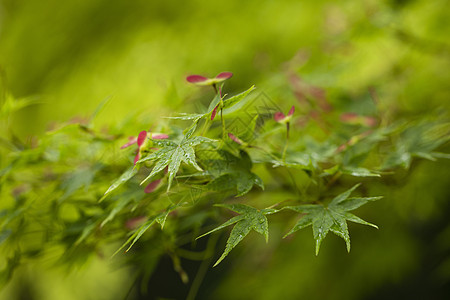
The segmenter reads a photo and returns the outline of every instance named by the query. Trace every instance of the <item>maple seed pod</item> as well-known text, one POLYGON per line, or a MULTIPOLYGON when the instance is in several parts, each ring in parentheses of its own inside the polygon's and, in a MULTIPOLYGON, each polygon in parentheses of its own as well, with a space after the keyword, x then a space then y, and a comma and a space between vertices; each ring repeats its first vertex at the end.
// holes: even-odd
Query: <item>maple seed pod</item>
POLYGON ((340 118, 341 122, 352 125, 361 125, 367 127, 372 127, 376 126, 377 122, 377 120, 376 119, 372 117, 364 116, 354 113, 344 113, 340 115, 340 118))
POLYGON ((123 149, 128 147, 136 143, 137 143, 137 138, 135 137, 130 137, 128 138, 129 142, 121 146, 120 149, 123 149))
POLYGON ((219 74, 216 77, 216 79, 226 80, 232 77, 234 75, 230 72, 223 72, 219 74))
POLYGON ((130 219, 126 221, 125 226, 127 229, 132 230, 137 228, 144 223, 147 219, 147 217, 145 216, 141 216, 137 217, 130 219))
POLYGON ((137 153, 134 159, 134 163, 135 165, 142 155, 142 151, 140 150, 147 148, 148 144, 147 141, 147 137, 149 137, 153 139, 166 139, 170 137, 167 134, 157 133, 150 134, 146 131, 141 131, 136 139, 136 137, 129 137, 129 142, 123 145, 120 149, 123 149, 128 147, 134 144, 138 144, 138 148, 137 153))
POLYGON ((158 133, 152 133, 151 136, 152 139, 167 139, 170 137, 166 134, 158 133))
POLYGON ((134 159, 134 164, 136 164, 142 156, 141 149, 145 142, 147 137, 147 131, 141 131, 139 134, 137 139, 138 151, 134 159))
POLYGON ((139 147, 141 147, 143 143, 144 143, 147 136, 147 132, 145 131, 141 131, 138 136, 137 141, 138 148, 139 147))
POLYGON ((211 117, 211 121, 214 120, 215 117, 217 112, 218 106, 219 105, 217 105, 212 112, 211 117))
POLYGON ((276 112, 274 115, 274 119, 276 122, 280 122, 285 119, 286 116, 281 112, 276 112))
POLYGON ((295 106, 292 106, 289 111, 287 115, 287 116, 281 112, 276 112, 274 115, 274 120, 279 123, 288 123, 291 119, 291 118, 295 111, 295 106))
POLYGON ((187 77, 186 80, 191 83, 195 84, 204 82, 208 80, 208 78, 203 76, 197 75, 191 75, 187 77))
POLYGON ((290 117, 294 114, 295 110, 295 106, 292 106, 288 113, 288 117, 290 117))
POLYGON ((157 179, 159 180, 155 180, 149 183, 144 190, 145 193, 150 193, 154 191, 159 185, 161 181, 161 179, 157 179))
POLYGON ((200 86, 213 86, 228 79, 232 77, 234 75, 230 72, 221 72, 221 73, 217 75, 218 76, 212 78, 208 78, 204 76, 198 75, 191 75, 186 77, 186 80, 190 83, 200 86))
POLYGON ((244 142, 237 137, 231 133, 228 133, 229 138, 238 144, 240 145, 244 144, 242 143, 244 142))

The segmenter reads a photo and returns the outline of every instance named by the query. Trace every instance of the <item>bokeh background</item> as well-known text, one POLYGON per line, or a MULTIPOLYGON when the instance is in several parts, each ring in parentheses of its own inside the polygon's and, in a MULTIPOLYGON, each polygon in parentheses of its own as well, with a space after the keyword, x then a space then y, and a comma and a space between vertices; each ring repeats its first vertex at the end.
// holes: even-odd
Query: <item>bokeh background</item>
MULTIPOLYGON (((53 123, 85 118, 91 114, 104 98, 113 97, 96 121, 102 127, 141 115, 157 123, 159 115, 171 113, 191 101, 198 91, 185 82, 185 76, 194 73, 213 76, 222 71, 232 71, 234 75, 227 88, 233 93, 254 84, 286 108, 294 103, 283 103, 289 87, 287 70, 296 72, 309 84, 324 88, 330 97, 367 98, 368 89, 376 89, 379 98, 398 116, 420 116, 440 110, 448 113, 450 105, 450 42, 450 8, 447 0, 265 1, 86 0, 0 0, 0 48, 1 92, 11 94, 17 99, 25 98, 34 99, 35 103, 10 116, 10 126, 17 137, 23 139, 43 134, 53 123)), ((299 232, 295 239, 282 241, 283 228, 274 228, 268 245, 258 238, 250 239, 246 247, 237 248, 229 261, 207 273, 198 293, 198 299, 442 299, 450 293, 450 217, 449 161, 438 162, 416 161, 409 170, 390 177, 375 190, 386 198, 361 211, 362 216, 380 227, 379 231, 350 225, 353 245, 351 254, 347 254, 341 240, 332 236, 326 240, 319 256, 315 258, 310 229, 299 232)), ((10 284, 0 293, 0 299, 125 299, 130 286, 130 270, 112 265, 107 259, 92 258, 89 262, 67 273, 64 268, 48 268, 45 261, 37 261, 21 269, 10 284)), ((164 295, 164 289, 184 291, 187 287, 169 269, 172 264, 162 261, 149 282, 161 299, 182 297, 183 293, 164 295)), ((129 298, 152 299, 151 296, 132 293, 129 298)), ((441 150, 449 152, 448 144, 441 150)))

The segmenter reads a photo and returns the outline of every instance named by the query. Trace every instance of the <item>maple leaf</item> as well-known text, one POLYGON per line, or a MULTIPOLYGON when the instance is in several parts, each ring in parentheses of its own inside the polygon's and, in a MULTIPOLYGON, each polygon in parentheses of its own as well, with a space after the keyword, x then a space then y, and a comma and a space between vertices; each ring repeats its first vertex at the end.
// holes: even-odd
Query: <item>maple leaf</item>
POLYGON ((420 123, 411 125, 402 132, 401 133, 395 145, 395 149, 387 157, 381 168, 382 169, 391 169, 398 166, 408 169, 412 162, 412 157, 418 157, 434 161, 440 158, 450 158, 450 154, 446 153, 436 152, 435 150, 450 140, 450 122, 428 121, 423 121, 420 123))
POLYGON ((181 113, 176 116, 170 117, 166 117, 170 119, 187 120, 191 120, 195 123, 204 118, 214 120, 215 117, 218 110, 231 108, 246 98, 251 92, 255 90, 255 86, 254 85, 245 91, 241 93, 226 99, 224 99, 227 95, 216 94, 212 101, 210 103, 207 109, 207 112, 203 114, 196 114, 198 113, 191 114, 181 113))
POLYGON ((368 225, 378 229, 376 225, 367 222, 349 212, 365 204, 370 201, 374 201, 383 198, 381 197, 363 197, 349 198, 350 194, 361 184, 357 184, 348 190, 333 198, 329 205, 326 207, 322 205, 315 204, 311 205, 289 206, 284 208, 305 214, 289 232, 283 237, 285 237, 312 224, 314 238, 316 242, 316 256, 319 252, 321 243, 330 231, 334 233, 345 240, 348 253, 350 250, 350 238, 346 221, 349 221, 365 225, 368 225))
POLYGON ((101 202, 110 194, 115 190, 125 183, 137 174, 141 166, 140 163, 129 168, 116 180, 115 180, 102 197, 99 201, 100 202, 101 202))
POLYGON ((128 246, 125 252, 128 252, 132 247, 149 228, 155 223, 159 223, 162 229, 163 229, 167 218, 170 213, 174 210, 179 207, 179 204, 171 204, 166 210, 155 215, 151 217, 135 230, 133 233, 128 239, 113 255, 114 256, 127 246, 128 246))
POLYGON ((142 184, 167 167, 168 169, 168 184, 167 191, 169 191, 173 180, 177 173, 182 162, 192 166, 199 171, 203 171, 197 163, 195 153, 194 147, 202 143, 208 143, 215 142, 215 140, 200 136, 191 137, 197 127, 193 125, 188 131, 179 144, 173 141, 165 140, 152 140, 154 145, 162 148, 137 162, 140 163, 150 160, 155 160, 156 162, 151 172, 141 183, 142 184))
POLYGON ((244 239, 251 230, 253 230, 261 234, 265 237, 266 242, 268 242, 268 222, 266 215, 272 214, 278 212, 278 210, 270 208, 259 210, 250 206, 242 204, 218 204, 214 206, 224 207, 241 214, 230 219, 216 228, 200 236, 196 239, 203 237, 226 227, 233 224, 237 224, 233 228, 227 241, 226 248, 221 256, 214 265, 215 268, 229 253, 236 245, 244 239))
POLYGON ((251 173, 252 163, 251 159, 245 150, 240 150, 239 156, 235 156, 227 151, 219 150, 218 153, 224 160, 216 160, 215 162, 209 161, 208 164, 215 163, 215 165, 210 165, 209 171, 216 177, 205 186, 211 190, 218 191, 237 190, 237 197, 243 196, 249 192, 255 184, 264 190, 264 184, 260 177, 252 172, 251 173))

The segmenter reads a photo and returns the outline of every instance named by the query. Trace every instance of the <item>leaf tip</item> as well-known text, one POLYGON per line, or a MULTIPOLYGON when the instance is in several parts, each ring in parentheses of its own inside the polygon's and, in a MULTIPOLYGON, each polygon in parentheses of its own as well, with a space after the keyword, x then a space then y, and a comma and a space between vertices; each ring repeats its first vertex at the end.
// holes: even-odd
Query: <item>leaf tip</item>
POLYGON ((321 244, 321 240, 316 240, 316 242, 315 255, 318 256, 320 249, 321 244))
POLYGON ((213 266, 214 267, 215 267, 222 262, 225 257, 227 255, 223 256, 225 255, 223 253, 222 255, 216 262, 213 266))
POLYGON ((102 201, 105 199, 107 195, 106 191, 105 193, 98 201, 98 203, 104 202, 102 201))
POLYGON ((362 185, 362 183, 359 183, 355 184, 352 188, 353 191, 355 189, 362 185))

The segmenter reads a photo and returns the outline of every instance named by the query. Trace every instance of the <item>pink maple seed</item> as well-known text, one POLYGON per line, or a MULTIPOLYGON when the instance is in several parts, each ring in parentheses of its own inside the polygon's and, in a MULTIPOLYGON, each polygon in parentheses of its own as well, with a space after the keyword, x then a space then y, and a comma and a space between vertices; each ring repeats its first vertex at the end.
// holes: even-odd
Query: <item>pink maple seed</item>
POLYGON ((370 117, 366 117, 364 120, 365 125, 369 127, 373 127, 377 125, 377 121, 376 118, 370 117))
POLYGON ((286 116, 281 112, 276 112, 274 115, 274 120, 277 122, 279 122, 283 120, 286 116))
POLYGON ((355 113, 345 113, 341 114, 340 118, 342 122, 353 122, 358 119, 358 115, 355 113))
POLYGON ((213 109, 211 117, 211 121, 214 120, 215 117, 217 112, 218 105, 213 109))
POLYGON ((231 133, 228 133, 229 138, 238 144, 241 145, 243 144, 242 140, 241 140, 237 137, 231 133))
POLYGON ((165 134, 155 133, 157 134, 152 134, 151 137, 153 139, 167 139, 170 137, 166 134, 165 134))
POLYGON ((147 220, 147 217, 145 216, 141 216, 133 218, 132 218, 126 221, 125 226, 126 228, 131 230, 137 228, 147 220))
POLYGON ((149 183, 144 190, 145 193, 150 193, 152 192, 157 188, 161 181, 161 179, 157 179, 159 180, 155 180, 149 183))
POLYGON ((134 159, 134 165, 136 165, 136 164, 139 160, 141 156, 141 154, 139 150, 138 151, 134 159))
POLYGON ((141 131, 138 136, 137 141, 138 147, 141 147, 143 143, 144 143, 147 136, 147 132, 145 131, 141 131))
POLYGON ((223 72, 219 74, 214 78, 224 80, 231 78, 233 75, 233 73, 229 72, 223 72))
POLYGON ((364 125, 364 126, 368 127, 372 127, 376 126, 377 122, 377 120, 376 119, 372 117, 364 116, 354 113, 342 113, 340 117, 341 122, 342 122, 355 125, 356 124, 364 125))
POLYGON ((128 140, 129 138, 129 142, 120 147, 120 149, 123 149, 128 147, 136 143, 137 143, 137 138, 135 137, 129 137, 128 140))
POLYGON ((292 106, 288 113, 288 115, 289 117, 293 115, 295 111, 295 106, 292 106))
POLYGON ((186 80, 191 83, 196 83, 203 82, 209 79, 205 77, 200 75, 191 75, 186 77, 186 80))

